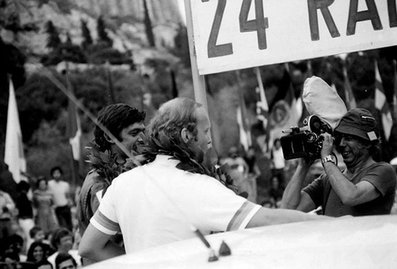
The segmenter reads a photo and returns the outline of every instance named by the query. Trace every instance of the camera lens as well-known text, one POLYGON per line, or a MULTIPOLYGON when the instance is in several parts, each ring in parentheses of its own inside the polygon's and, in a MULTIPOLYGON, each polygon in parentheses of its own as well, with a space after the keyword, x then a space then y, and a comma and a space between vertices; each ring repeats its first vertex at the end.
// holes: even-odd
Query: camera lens
POLYGON ((311 132, 307 134, 307 141, 308 143, 312 143, 316 141, 317 139, 317 135, 314 133, 311 132))

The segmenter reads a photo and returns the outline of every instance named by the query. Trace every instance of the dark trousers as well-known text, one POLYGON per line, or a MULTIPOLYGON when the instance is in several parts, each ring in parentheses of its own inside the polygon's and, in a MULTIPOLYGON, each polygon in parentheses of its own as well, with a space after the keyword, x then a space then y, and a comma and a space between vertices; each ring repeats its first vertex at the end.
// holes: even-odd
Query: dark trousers
MULTIPOLYGON (((4 218, 0 219, 0 242, 7 237, 11 235, 13 231, 12 227, 12 223, 11 219, 7 218, 4 218)), ((0 244, 1 246, 1 242, 0 244)))
POLYGON ((56 207, 55 209, 55 213, 58 220, 59 225, 62 227, 64 227, 71 231, 73 231, 72 220, 70 207, 66 205, 67 206, 56 207))

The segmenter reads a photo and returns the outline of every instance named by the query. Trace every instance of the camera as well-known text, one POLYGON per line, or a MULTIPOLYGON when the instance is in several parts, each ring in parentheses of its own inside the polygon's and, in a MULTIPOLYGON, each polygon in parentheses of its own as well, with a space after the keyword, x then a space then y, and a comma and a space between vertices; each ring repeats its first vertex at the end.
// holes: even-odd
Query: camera
POLYGON ((303 123, 303 127, 293 127, 288 130, 283 132, 288 134, 280 138, 281 146, 283 151, 284 157, 286 160, 298 158, 305 158, 314 160, 321 158, 321 153, 323 137, 320 135, 326 132, 332 134, 332 129, 330 125, 326 122, 316 115, 312 115, 304 119, 303 123))

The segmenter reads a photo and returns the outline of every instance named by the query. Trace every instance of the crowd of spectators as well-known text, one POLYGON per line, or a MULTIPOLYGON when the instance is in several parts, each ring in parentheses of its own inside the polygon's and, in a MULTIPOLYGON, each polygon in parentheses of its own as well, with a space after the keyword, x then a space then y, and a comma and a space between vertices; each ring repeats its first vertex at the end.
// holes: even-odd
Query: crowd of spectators
POLYGON ((75 203, 72 198, 70 186, 62 177, 62 170, 59 166, 52 168, 49 173, 51 177, 49 181, 44 176, 36 178, 28 177, 16 184, 6 164, 2 163, 0 183, 0 268, 38 268, 42 269, 75 268, 81 267, 81 258, 77 255, 78 240, 76 222, 72 223, 72 214, 75 203))

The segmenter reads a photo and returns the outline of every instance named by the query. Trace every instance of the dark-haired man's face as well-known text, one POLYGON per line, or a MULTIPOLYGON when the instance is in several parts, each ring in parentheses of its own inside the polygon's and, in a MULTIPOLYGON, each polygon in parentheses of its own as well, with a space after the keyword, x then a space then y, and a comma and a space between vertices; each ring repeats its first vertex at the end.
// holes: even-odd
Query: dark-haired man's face
POLYGON ((52 174, 53 178, 57 180, 60 179, 61 179, 62 175, 61 171, 57 169, 58 170, 54 170, 52 174))
POLYGON ((58 247, 58 251, 61 252, 66 253, 70 250, 72 249, 73 245, 73 239, 72 235, 65 235, 64 237, 60 238, 58 247))
MULTIPOLYGON (((120 141, 128 151, 133 153, 133 154, 137 152, 139 147, 142 146, 145 129, 143 122, 139 122, 141 123, 136 123, 132 124, 125 128, 121 131, 119 137, 120 137, 120 141)), ((121 157, 122 156, 127 157, 120 149, 118 149, 121 157)))

